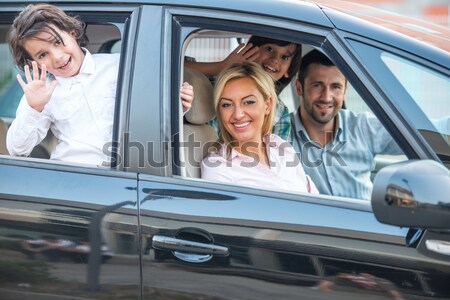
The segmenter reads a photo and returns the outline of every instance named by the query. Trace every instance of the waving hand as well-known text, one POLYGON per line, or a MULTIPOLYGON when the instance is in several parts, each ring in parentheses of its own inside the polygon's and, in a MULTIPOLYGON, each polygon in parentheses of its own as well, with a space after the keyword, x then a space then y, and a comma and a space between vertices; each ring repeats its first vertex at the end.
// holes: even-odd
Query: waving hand
POLYGON ((34 60, 32 63, 33 70, 32 75, 28 64, 24 67, 26 83, 22 78, 21 75, 17 74, 17 79, 23 90, 29 106, 36 110, 40 112, 44 109, 44 107, 49 101, 58 81, 53 80, 49 86, 46 85, 46 67, 43 63, 41 66, 41 73, 39 76, 39 70, 36 62, 34 60))

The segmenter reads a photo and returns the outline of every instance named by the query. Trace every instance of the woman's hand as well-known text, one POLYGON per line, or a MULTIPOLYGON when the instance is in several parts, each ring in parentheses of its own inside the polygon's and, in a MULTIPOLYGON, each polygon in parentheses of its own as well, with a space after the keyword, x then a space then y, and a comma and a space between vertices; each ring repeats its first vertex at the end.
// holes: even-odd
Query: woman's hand
POLYGON ((55 88, 57 84, 56 80, 52 81, 48 87, 46 84, 46 67, 43 63, 41 66, 41 73, 39 76, 39 69, 36 62, 34 61, 32 62, 33 72, 33 76, 31 75, 30 68, 27 64, 24 68, 26 81, 26 83, 22 78, 20 74, 17 75, 17 79, 23 90, 29 106, 36 110, 40 112, 44 109, 44 106, 48 103, 55 88))

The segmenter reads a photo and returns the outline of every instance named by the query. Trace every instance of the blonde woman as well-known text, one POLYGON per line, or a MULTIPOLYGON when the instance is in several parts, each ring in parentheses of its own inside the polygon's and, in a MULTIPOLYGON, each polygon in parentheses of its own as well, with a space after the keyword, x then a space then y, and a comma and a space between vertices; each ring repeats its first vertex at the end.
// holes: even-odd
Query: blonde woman
POLYGON ((303 192, 318 193, 314 184, 304 171, 291 145, 276 135, 271 134, 276 105, 278 101, 273 80, 258 64, 252 62, 232 66, 222 71, 217 78, 214 91, 214 103, 220 131, 219 141, 202 162, 201 167, 202 178, 209 180, 234 183, 248 186, 252 186, 296 192, 303 192))

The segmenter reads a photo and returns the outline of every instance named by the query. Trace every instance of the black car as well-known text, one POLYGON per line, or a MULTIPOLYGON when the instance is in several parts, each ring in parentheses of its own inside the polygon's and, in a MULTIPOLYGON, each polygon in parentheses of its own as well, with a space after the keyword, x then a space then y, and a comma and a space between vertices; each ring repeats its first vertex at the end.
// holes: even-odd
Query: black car
MULTIPOLYGON (((108 149, 114 161, 110 168, 60 162, 48 159, 56 140, 50 133, 29 157, 10 157, 5 147, 5 135, 21 96, 5 37, 10 24, 23 6, 33 1, 7 1, 0 2, 0 209, 0 299, 442 299, 450 299, 450 63, 449 30, 340 1, 306 1, 240 0, 214 1, 185 0, 147 1, 50 1, 69 13, 80 16, 87 24, 90 52, 121 53, 115 112, 114 140, 108 149), (259 35, 301 43, 304 51, 320 48, 350 80, 345 107, 356 112, 370 112, 376 116, 402 149, 404 156, 377 157, 372 201, 324 195, 299 194, 206 181, 199 178, 199 163, 209 142, 213 139, 208 122, 213 116, 207 107, 213 84, 204 76, 183 67, 186 56, 201 61, 222 60, 238 43, 247 41, 250 35, 259 35), (195 109, 183 116, 178 94, 180 84, 187 79, 196 89, 195 109)), ((289 86, 280 96, 292 112, 298 101, 289 86)))

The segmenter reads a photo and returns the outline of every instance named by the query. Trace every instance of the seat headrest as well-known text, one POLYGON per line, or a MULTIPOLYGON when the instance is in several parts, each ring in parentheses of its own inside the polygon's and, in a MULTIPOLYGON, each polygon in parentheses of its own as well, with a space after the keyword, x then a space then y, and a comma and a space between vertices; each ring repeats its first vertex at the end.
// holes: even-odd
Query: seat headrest
POLYGON ((211 83, 207 77, 202 73, 196 70, 188 68, 184 68, 184 76, 183 81, 187 82, 193 86, 194 90, 194 97, 191 108, 185 115, 187 122, 198 125, 204 124, 211 120, 215 116, 215 112, 213 102, 213 88, 211 83))

